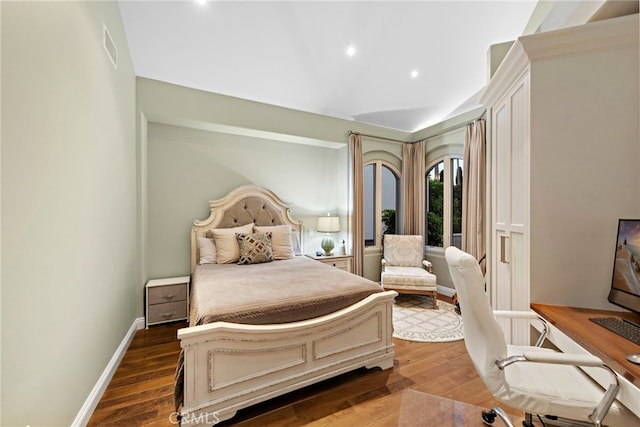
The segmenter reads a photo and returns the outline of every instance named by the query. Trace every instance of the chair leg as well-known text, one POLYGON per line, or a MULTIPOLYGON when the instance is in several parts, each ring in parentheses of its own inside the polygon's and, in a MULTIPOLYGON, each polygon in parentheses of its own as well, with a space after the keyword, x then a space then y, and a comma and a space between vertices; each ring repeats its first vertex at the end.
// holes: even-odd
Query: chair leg
POLYGON ((527 412, 525 415, 524 419, 522 423, 523 427, 535 427, 534 423, 533 422, 533 416, 532 414, 527 412))
POLYGON ((437 309, 437 295, 438 295, 437 291, 434 291, 431 296, 432 300, 432 307, 433 309, 437 309))

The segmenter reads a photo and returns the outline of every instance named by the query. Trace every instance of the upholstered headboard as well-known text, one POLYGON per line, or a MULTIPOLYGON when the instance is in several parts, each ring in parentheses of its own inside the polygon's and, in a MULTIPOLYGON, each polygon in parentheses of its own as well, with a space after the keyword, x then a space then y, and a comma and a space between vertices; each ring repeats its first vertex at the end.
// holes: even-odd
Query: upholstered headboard
POLYGON ((251 222, 259 226, 284 225, 291 225, 292 230, 298 232, 301 248, 302 246, 303 226, 301 221, 294 220, 290 215, 290 204, 284 202, 270 190, 254 185, 247 185, 236 188, 219 200, 209 201, 210 209, 210 216, 204 220, 195 220, 191 229, 191 272, 199 260, 198 237, 205 237, 207 231, 216 228, 229 228, 244 225, 251 222))

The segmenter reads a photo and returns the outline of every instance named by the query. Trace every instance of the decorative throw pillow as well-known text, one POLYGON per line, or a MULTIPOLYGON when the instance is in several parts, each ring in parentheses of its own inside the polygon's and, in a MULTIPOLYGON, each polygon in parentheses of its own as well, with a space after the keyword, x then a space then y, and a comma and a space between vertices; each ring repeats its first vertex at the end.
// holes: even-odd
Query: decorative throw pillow
POLYGON ((236 237, 236 233, 251 233, 253 228, 253 222, 239 227, 213 229, 209 231, 215 240, 217 264, 233 263, 238 261, 240 253, 238 243, 236 237))
POLYGON ((214 241, 212 238, 198 237, 199 253, 199 264, 203 264, 216 263, 216 249, 214 241))
POLYGON ((265 233, 238 233, 236 236, 238 242, 240 253, 238 264, 253 264, 269 262, 273 261, 273 256, 271 239, 271 235, 270 231, 265 233))
POLYGON ((277 225, 275 226, 254 226, 253 230, 257 233, 262 233, 271 232, 271 241, 273 253, 273 260, 281 260, 293 258, 295 255, 292 243, 292 229, 290 225, 277 225))

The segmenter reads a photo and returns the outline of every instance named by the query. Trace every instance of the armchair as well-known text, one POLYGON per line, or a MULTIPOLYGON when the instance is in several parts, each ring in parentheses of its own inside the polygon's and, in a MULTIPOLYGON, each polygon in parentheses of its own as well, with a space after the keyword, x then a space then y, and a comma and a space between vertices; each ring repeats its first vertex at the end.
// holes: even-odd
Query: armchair
MULTIPOLYGON (((492 311, 485 293, 483 275, 475 258, 455 247, 448 247, 444 254, 457 292, 462 314, 466 348, 476 370, 493 396, 502 403, 525 412, 524 427, 533 427, 533 413, 539 418, 546 417, 545 421, 552 426, 602 426, 604 421, 609 426, 627 426, 636 425, 628 410, 615 401, 619 385, 617 375, 597 357, 583 354, 579 355, 562 353, 541 347, 547 331, 546 322, 531 311, 492 311), (495 316, 538 319, 545 324, 544 332, 535 346, 515 346, 506 344, 503 332, 495 316), (582 372, 581 367, 601 368, 611 375, 610 385, 606 391, 582 372)), ((491 425, 498 415, 507 426, 514 427, 506 413, 497 406, 488 411, 484 411, 482 417, 485 424, 491 425)))
POLYGON ((436 277, 432 272, 432 266, 430 262, 424 259, 424 240, 422 235, 397 235, 385 234, 383 242, 383 257, 381 261, 381 284, 385 290, 394 290, 399 293, 426 295, 432 298, 433 308, 437 308, 437 288, 436 277))

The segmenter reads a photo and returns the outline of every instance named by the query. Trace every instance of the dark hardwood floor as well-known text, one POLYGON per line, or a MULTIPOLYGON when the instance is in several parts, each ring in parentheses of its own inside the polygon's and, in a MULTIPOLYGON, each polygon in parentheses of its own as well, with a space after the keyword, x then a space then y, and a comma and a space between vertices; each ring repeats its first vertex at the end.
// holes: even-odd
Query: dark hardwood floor
MULTIPOLYGON (((462 341, 446 343, 421 343, 395 340, 395 361, 393 370, 357 370, 239 411, 233 419, 217 425, 262 426, 280 426, 325 425, 355 427, 366 426, 391 426, 397 424, 403 391, 410 389, 486 408, 497 404, 476 374, 462 341)), ((88 424, 90 426, 170 426, 176 423, 173 402, 174 372, 180 348, 176 335, 177 328, 185 327, 186 323, 172 323, 138 331, 88 424)), ((521 413, 503 406, 505 410, 514 415, 514 420, 521 419, 521 413)))

